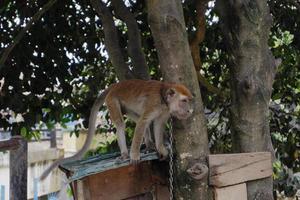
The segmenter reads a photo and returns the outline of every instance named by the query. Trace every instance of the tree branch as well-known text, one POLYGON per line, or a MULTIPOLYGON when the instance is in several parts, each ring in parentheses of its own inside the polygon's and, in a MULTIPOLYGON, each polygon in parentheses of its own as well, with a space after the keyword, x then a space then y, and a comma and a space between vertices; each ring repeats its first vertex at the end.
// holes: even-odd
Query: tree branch
POLYGON ((202 64, 200 54, 200 50, 199 45, 203 42, 205 35, 206 28, 205 25, 205 15, 206 5, 208 1, 209 0, 197 0, 196 3, 196 13, 197 11, 196 20, 196 32, 194 37, 193 38, 190 42, 190 47, 192 56, 196 70, 196 71, 200 71, 202 64))
POLYGON ((208 91, 217 94, 223 98, 227 97, 225 96, 227 95, 218 88, 209 83, 200 73, 201 67, 202 67, 202 63, 200 55, 200 46, 199 46, 203 41, 205 37, 206 28, 205 25, 205 17, 206 5, 208 2, 208 0, 197 0, 195 1, 194 1, 196 8, 197 15, 196 16, 196 32, 194 36, 191 40, 190 43, 190 47, 191 53, 196 71, 198 80, 201 85, 201 86, 205 87, 208 91))
POLYGON ((130 70, 129 70, 128 66, 125 62, 123 53, 119 44, 119 38, 116 27, 115 26, 112 14, 110 11, 106 6, 101 0, 90 0, 92 6, 101 19, 104 32, 104 40, 105 46, 108 52, 112 65, 114 66, 119 79, 122 80, 133 78, 133 77, 130 70))
POLYGON ((34 15, 27 24, 16 36, 13 40, 11 44, 4 50, 0 59, 0 69, 3 68, 6 61, 9 55, 14 48, 20 41, 28 30, 33 26, 36 21, 40 19, 40 17, 52 7, 57 0, 49 0, 48 3, 47 3, 36 13, 34 15))
POLYGON ((133 15, 125 5, 123 1, 124 0, 111 0, 112 4, 114 8, 116 14, 118 18, 119 18, 126 23, 128 30, 128 46, 129 54, 132 60, 133 66, 133 72, 136 78, 145 79, 150 79, 149 70, 149 69, 146 62, 144 53, 142 50, 140 31, 137 24, 135 17, 133 15))
POLYGON ((199 82, 201 86, 205 87, 208 91, 218 95, 223 99, 226 99, 228 96, 228 94, 216 87, 207 81, 205 77, 201 75, 199 71, 197 71, 197 77, 199 82))

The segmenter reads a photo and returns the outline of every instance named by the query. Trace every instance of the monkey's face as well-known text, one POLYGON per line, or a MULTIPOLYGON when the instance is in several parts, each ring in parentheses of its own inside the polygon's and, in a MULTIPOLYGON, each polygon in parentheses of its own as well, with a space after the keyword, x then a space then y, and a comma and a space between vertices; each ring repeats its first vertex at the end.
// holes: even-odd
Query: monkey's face
POLYGON ((171 92, 169 93, 168 98, 167 97, 170 113, 173 117, 174 116, 179 119, 186 119, 191 116, 191 115, 193 112, 193 108, 191 100, 192 100, 192 97, 187 96, 181 93, 175 89, 171 92))

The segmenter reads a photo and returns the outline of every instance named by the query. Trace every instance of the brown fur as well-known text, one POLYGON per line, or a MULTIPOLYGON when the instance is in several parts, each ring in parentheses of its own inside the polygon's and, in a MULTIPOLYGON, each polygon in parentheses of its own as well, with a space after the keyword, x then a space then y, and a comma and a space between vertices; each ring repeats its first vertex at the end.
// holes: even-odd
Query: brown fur
POLYGON ((184 86, 180 84, 177 84, 173 86, 178 92, 186 96, 190 99, 194 98, 193 97, 193 96, 189 90, 184 86))
MULTIPOLYGON (((168 92, 166 91, 173 90, 178 95, 186 96, 187 100, 192 99, 192 94, 186 87, 180 84, 165 83, 163 82, 152 80, 148 81, 138 80, 128 80, 123 82, 114 84, 111 86, 110 91, 107 95, 105 101, 109 110, 111 120, 116 125, 118 140, 122 155, 121 158, 124 159, 128 157, 128 153, 125 140, 125 126, 123 117, 123 113, 129 116, 135 115, 134 119, 137 123, 131 148, 130 157, 133 162, 139 161, 139 149, 143 139, 145 133, 150 123, 153 121, 161 126, 165 124, 170 115, 173 111, 170 110, 171 107, 180 111, 178 104, 172 106, 168 104, 175 101, 179 101, 179 97, 167 98, 168 92), (166 102, 171 100, 171 102, 166 102)), ((156 147, 162 157, 166 157, 167 152, 163 146, 162 148, 162 141, 156 141, 156 147)), ((160 126, 157 131, 162 131, 160 126)), ((180 115, 180 118, 185 118, 184 116, 180 115)), ((160 137, 158 133, 156 137, 160 137)))

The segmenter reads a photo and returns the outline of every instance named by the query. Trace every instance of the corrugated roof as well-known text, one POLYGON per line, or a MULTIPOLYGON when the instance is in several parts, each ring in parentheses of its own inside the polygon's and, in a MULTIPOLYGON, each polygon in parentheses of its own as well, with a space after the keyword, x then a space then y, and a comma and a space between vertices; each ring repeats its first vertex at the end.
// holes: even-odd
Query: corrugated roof
MULTIPOLYGON (((116 158, 121 155, 119 154, 121 153, 114 153, 110 154, 107 154, 90 157, 89 158, 77 161, 65 163, 59 166, 65 170, 66 170, 72 174, 69 178, 70 182, 81 179, 85 177, 90 175, 100 173, 109 170, 114 169, 125 166, 130 165, 130 160, 128 159, 122 161, 116 162, 116 158)), ((148 153, 142 152, 141 155, 141 162, 145 161, 154 160, 158 159, 158 156, 156 152, 152 152, 148 153)))

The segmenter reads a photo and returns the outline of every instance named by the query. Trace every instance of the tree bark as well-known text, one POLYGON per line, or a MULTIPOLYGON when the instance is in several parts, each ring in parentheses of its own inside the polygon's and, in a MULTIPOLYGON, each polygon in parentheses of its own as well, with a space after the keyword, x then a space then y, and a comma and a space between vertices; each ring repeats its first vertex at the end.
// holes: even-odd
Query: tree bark
POLYGON ((111 62, 115 69, 117 74, 120 81, 128 79, 133 78, 133 76, 126 63, 119 42, 119 38, 118 34, 117 29, 115 26, 112 14, 108 8, 106 6, 101 0, 90 0, 91 4, 101 19, 104 32, 104 40, 105 46, 109 55, 111 62))
MULTIPOLYGON (((268 40, 270 28, 272 21, 268 6, 266 0, 240 1, 235 0, 231 1, 223 0, 219 0, 217 6, 223 28, 224 34, 231 57, 230 63, 231 77, 231 97, 232 101, 231 112, 231 130, 233 141, 233 147, 236 152, 244 152, 271 151, 273 154, 273 149, 270 136, 269 123, 269 105, 276 68, 275 64, 275 60, 268 46, 268 40)), ((262 200, 269 200, 273 199, 272 190, 273 186, 271 177, 260 181, 256 181, 247 183, 248 197, 249 200, 259 199, 262 200)))
POLYGON ((165 81, 179 82, 184 84, 195 94, 194 102, 195 104, 193 116, 184 122, 177 121, 173 124, 174 136, 174 144, 176 156, 175 161, 175 199, 209 199, 208 195, 207 176, 207 170, 206 156, 209 154, 207 133, 204 116, 202 100, 195 70, 192 59, 188 41, 181 2, 180 0, 147 0, 148 12, 148 20, 159 58, 161 70, 165 81), (189 173, 196 171, 200 174, 196 177, 189 173))
POLYGON ((112 0, 112 4, 114 8, 116 14, 120 19, 126 23, 128 30, 128 53, 132 60, 133 70, 132 70, 135 77, 135 78, 147 80, 150 79, 149 70, 148 66, 147 65, 144 53, 142 50, 140 31, 137 24, 135 17, 125 5, 123 1, 124 0, 112 0))
POLYGON ((28 144, 26 140, 22 138, 17 136, 19 140, 19 148, 10 151, 10 200, 19 200, 23 199, 26 200, 27 198, 27 158, 28 144))

